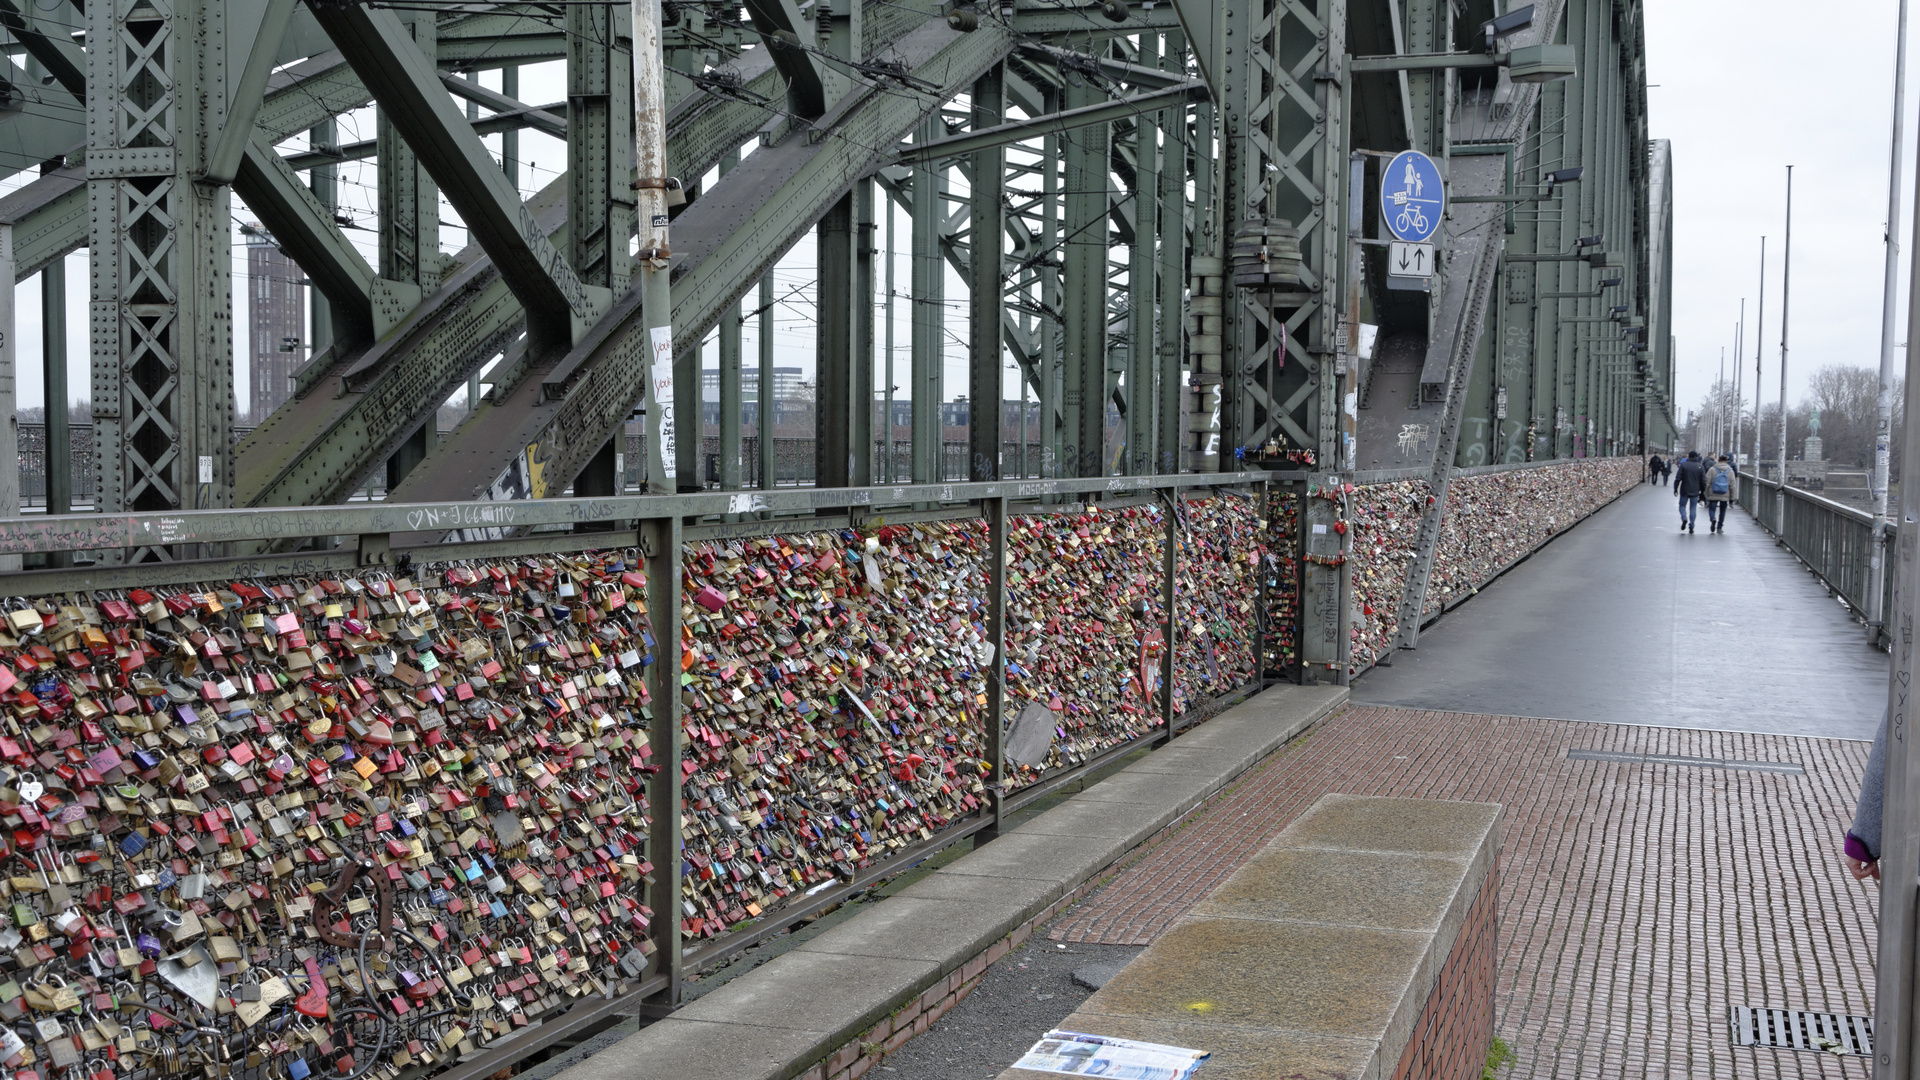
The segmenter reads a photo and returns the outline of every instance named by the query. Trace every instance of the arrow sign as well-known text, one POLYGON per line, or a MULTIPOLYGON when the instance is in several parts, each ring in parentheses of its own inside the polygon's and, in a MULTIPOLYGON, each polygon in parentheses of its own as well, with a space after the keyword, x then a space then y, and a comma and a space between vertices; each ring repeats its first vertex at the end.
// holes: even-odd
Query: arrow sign
POLYGON ((1395 277, 1431 277, 1435 267, 1435 254, 1434 245, 1427 243, 1396 242, 1391 243, 1389 249, 1389 273, 1395 277))

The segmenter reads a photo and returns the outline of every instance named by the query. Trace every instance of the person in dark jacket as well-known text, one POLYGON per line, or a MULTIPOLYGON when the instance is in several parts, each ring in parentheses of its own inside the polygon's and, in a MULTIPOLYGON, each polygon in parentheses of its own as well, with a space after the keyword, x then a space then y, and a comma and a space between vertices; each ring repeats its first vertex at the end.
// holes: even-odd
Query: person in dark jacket
POLYGON ((1706 492, 1704 469, 1698 450, 1692 450, 1678 466, 1673 484, 1674 490, 1678 497, 1682 531, 1692 533, 1700 499, 1706 492))
POLYGON ((1664 460, 1656 453, 1648 462, 1648 478, 1650 484, 1661 484, 1666 464, 1664 460))

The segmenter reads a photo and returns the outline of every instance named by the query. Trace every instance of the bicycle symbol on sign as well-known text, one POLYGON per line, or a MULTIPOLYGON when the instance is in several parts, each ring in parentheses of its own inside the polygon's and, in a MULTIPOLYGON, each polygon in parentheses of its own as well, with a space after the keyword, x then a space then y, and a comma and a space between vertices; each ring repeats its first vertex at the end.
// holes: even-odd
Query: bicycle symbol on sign
POLYGON ((1429 229, 1429 220, 1417 205, 1402 210, 1396 219, 1396 227, 1398 232, 1402 234, 1412 233, 1419 234, 1425 234, 1429 229))

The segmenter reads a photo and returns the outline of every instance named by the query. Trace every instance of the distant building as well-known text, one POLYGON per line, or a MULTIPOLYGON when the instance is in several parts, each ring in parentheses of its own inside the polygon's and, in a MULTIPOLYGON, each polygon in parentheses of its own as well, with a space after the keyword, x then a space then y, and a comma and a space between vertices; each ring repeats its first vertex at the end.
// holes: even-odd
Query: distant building
MULTIPOLYGON (((774 367, 773 396, 775 400, 782 401, 790 400, 797 396, 803 370, 798 367, 774 367)), ((757 402, 759 398, 758 390, 759 374, 757 365, 743 365, 741 382, 743 402, 757 402)), ((709 368, 702 371, 702 401, 713 402, 719 401, 719 372, 717 368, 709 368)))
POLYGON ((247 233, 248 275, 247 285, 250 334, 248 349, 251 388, 249 418, 254 425, 262 422, 291 395, 291 378, 306 360, 304 335, 306 326, 305 277, 298 265, 275 246, 271 238, 256 230, 247 233))

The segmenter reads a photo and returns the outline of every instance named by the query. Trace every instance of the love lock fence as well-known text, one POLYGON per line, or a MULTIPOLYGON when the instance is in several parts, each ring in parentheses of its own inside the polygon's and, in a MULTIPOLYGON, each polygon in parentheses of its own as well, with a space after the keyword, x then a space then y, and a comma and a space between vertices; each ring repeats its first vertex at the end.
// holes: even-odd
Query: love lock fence
POLYGON ((628 1017, 671 1010, 685 975, 765 939, 961 838, 994 835, 1006 814, 1258 687, 1266 583, 1277 580, 1265 510, 1270 490, 1305 484, 1300 474, 1252 473, 438 505, 393 505, 27 518, 0 522, 0 552, 159 552, 184 561, 14 573, 0 632, 0 851, 11 873, 0 881, 0 1056, 48 1066, 41 1080, 144 1080, 190 1069, 251 1080, 486 1076, 628 1017))

